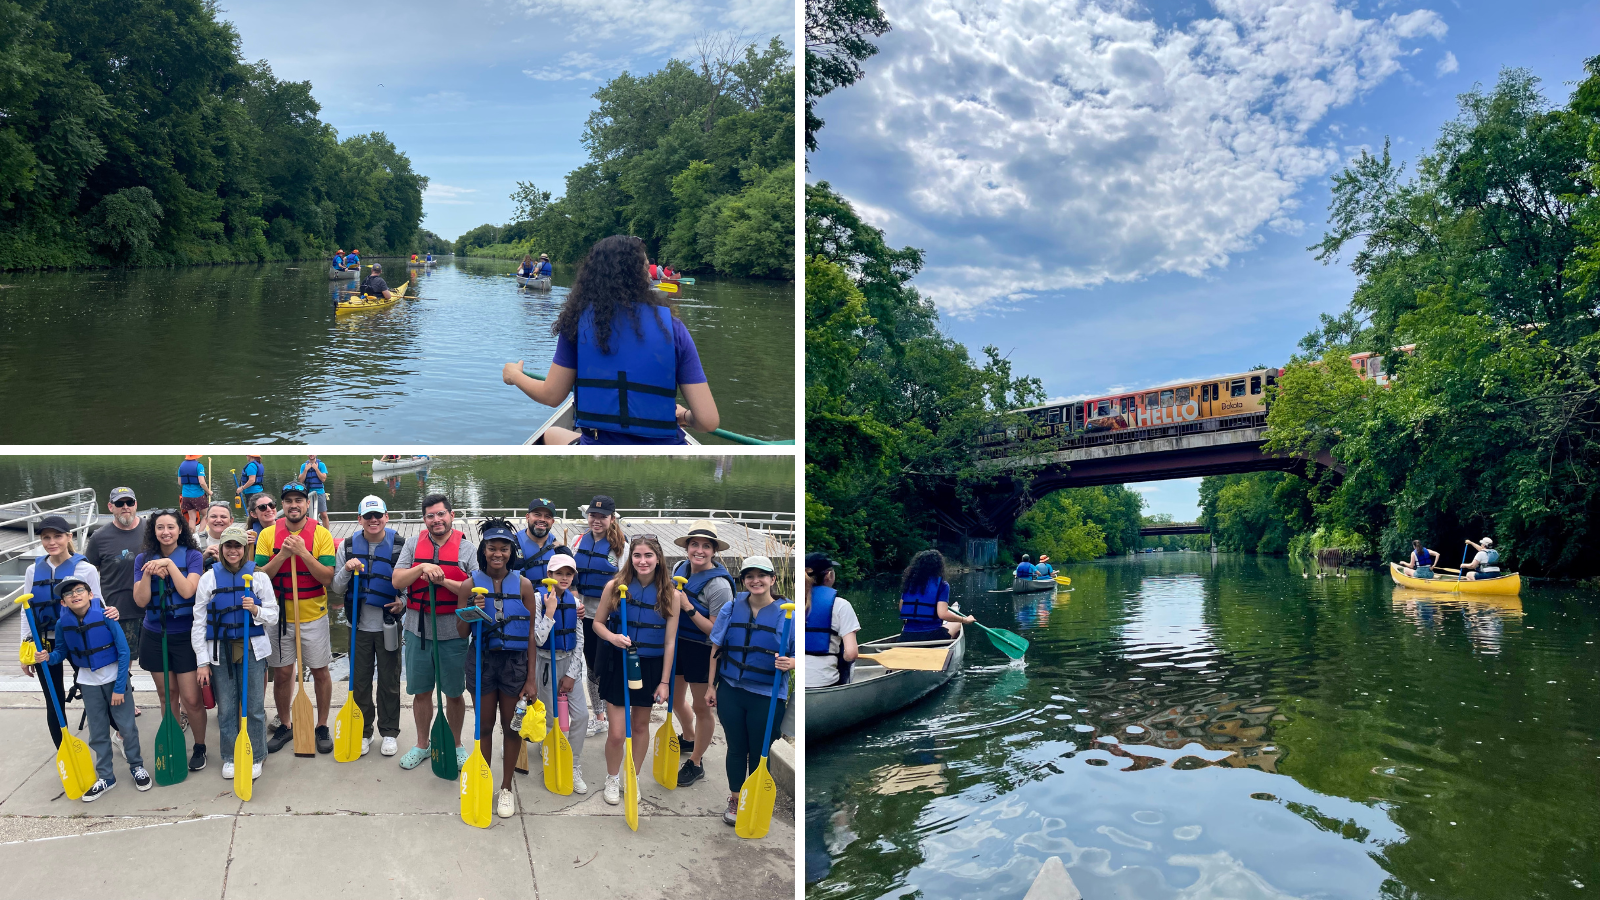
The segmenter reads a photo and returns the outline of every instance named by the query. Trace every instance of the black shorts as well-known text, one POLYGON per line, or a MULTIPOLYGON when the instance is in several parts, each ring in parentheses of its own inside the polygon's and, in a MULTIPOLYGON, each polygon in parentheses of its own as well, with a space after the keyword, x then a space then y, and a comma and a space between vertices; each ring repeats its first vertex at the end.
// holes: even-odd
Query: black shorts
POLYGON ((142 630, 140 641, 139 664, 144 671, 154 673, 169 671, 174 674, 190 673, 197 670, 197 660, 187 631, 166 635, 167 655, 170 665, 170 670, 163 665, 162 634, 147 628, 142 630))
MULTIPOLYGON (((621 651, 608 643, 604 648, 602 667, 599 683, 600 697, 606 702, 620 707, 624 705, 623 689, 625 685, 624 665, 621 651)), ((642 677, 642 687, 629 692, 629 701, 634 708, 651 706, 654 702, 654 692, 663 679, 663 657, 641 657, 639 661, 642 677)))
MULTIPOLYGON (((526 651, 494 650, 485 648, 483 652, 482 688, 485 693, 496 693, 501 697, 520 696, 527 683, 528 668, 526 651)), ((468 650, 465 663, 465 687, 476 696, 476 651, 468 650)))
MULTIPOLYGON (((602 643, 593 632, 593 618, 582 618, 581 623, 583 642, 583 653, 589 679, 597 683, 602 668, 599 651, 602 643)), ((585 598, 586 603, 599 601, 590 598, 585 598)))
POLYGON ((675 664, 677 675, 689 683, 704 684, 709 681, 711 648, 709 643, 700 643, 680 640, 676 646, 675 664))

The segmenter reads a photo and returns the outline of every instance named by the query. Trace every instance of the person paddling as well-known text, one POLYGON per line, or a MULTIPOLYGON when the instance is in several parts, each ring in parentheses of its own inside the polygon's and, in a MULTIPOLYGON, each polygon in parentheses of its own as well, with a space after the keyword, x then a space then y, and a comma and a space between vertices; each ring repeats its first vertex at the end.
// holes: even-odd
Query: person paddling
POLYGON ((1049 556, 1040 555, 1039 561, 1034 568, 1033 577, 1037 579, 1051 578, 1054 574, 1054 569, 1049 563, 1049 556))
POLYGON ((272 668, 275 704, 281 722, 267 743, 268 753, 276 753, 293 740, 293 725, 289 713, 297 684, 303 676, 297 667, 296 622, 299 626, 298 661, 311 671, 316 706, 315 745, 318 753, 332 753, 333 743, 327 724, 332 702, 332 680, 329 670, 332 660, 331 627, 326 591, 332 580, 337 551, 331 533, 310 517, 310 494, 305 484, 290 481, 279 493, 284 515, 258 535, 255 556, 256 568, 271 580, 283 612, 275 628, 268 630, 273 652, 267 664, 272 668))
POLYGON ((267 661, 273 652, 267 630, 279 621, 279 608, 269 576, 256 577, 256 562, 245 554, 249 538, 243 525, 231 524, 222 533, 217 561, 209 566, 198 582, 190 640, 197 663, 196 675, 201 688, 211 684, 218 713, 223 761, 222 779, 232 780, 238 764, 251 765, 253 779, 259 779, 267 748, 264 702, 266 666, 253 663, 267 661), (248 731, 253 760, 234 760, 239 724, 232 712, 241 708, 240 691, 246 701, 248 731), (249 684, 240 683, 245 651, 250 653, 249 684))
POLYGON ((1462 565, 1462 574, 1468 580, 1478 580, 1499 576, 1501 571, 1498 566, 1499 554, 1494 548, 1494 540, 1486 535, 1480 542, 1466 541, 1467 545, 1477 551, 1472 560, 1462 565))
POLYGON ((369 275, 361 281, 358 289, 361 294, 388 299, 392 299, 393 294, 382 275, 382 265, 374 263, 371 267, 369 275))
POLYGON ((386 503, 377 496, 368 495, 358 505, 362 529, 339 544, 332 589, 348 598, 345 613, 357 631, 350 671, 351 688, 362 714, 363 728, 361 754, 367 755, 374 730, 381 736, 380 755, 393 756, 397 754, 401 712, 400 679, 402 664, 399 637, 406 601, 392 581, 396 565, 405 548, 406 538, 390 527, 386 503), (374 706, 373 680, 374 668, 377 674, 376 702, 374 706), (352 581, 360 594, 351 596, 352 581))
POLYGON ((1018 579, 1032 579, 1036 573, 1036 567, 1030 562, 1031 558, 1028 554, 1024 554, 1014 573, 1014 577, 1018 579))
MULTIPOLYGON (((471 587, 470 602, 489 615, 479 634, 484 644, 466 655, 465 680, 469 690, 474 690, 474 704, 481 718, 479 746, 483 757, 492 766, 493 729, 497 719, 502 727, 502 777, 496 805, 500 818, 515 816, 516 806, 513 784, 522 738, 512 723, 519 700, 537 698, 536 655, 531 649, 532 610, 539 606, 534 584, 515 571, 517 544, 513 525, 504 519, 488 519, 479 524, 480 542, 477 552, 478 570, 471 574, 471 587), (477 671, 477 656, 481 651, 482 671, 477 671)), ((458 617, 457 632, 464 639, 473 633, 473 626, 458 617)))
MULTIPOLYGON (((749 775, 757 769, 766 749, 763 745, 776 672, 792 670, 795 663, 793 634, 785 646, 778 645, 785 613, 779 606, 786 600, 774 590, 775 574, 771 561, 762 555, 745 558, 740 578, 745 589, 720 611, 712 633, 715 673, 706 701, 717 710, 727 743, 726 770, 730 791, 723 821, 731 827, 737 823, 739 791, 749 775)), ((789 682, 784 678, 778 687, 778 700, 772 720, 783 721, 789 682)))
POLYGON ((135 604, 146 611, 139 658, 141 669, 154 675, 169 671, 178 693, 177 703, 167 696, 162 678, 154 679, 163 710, 177 709, 180 723, 191 731, 194 742, 188 767, 191 772, 205 768, 207 719, 196 674, 198 662, 188 637, 193 621, 193 611, 203 559, 186 520, 171 509, 154 512, 147 520, 142 551, 134 562, 138 574, 133 588, 135 604), (178 638, 170 641, 166 660, 163 655, 162 632, 178 638))
POLYGON ((524 278, 528 278, 535 277, 535 264, 530 253, 523 257, 516 274, 524 278))
POLYGON ((332 260, 332 266, 335 270, 342 271, 346 271, 348 267, 346 255, 342 249, 337 249, 332 260))
POLYGON ((354 269, 359 273, 361 265, 359 250, 354 249, 346 256, 345 263, 347 269, 354 269))
POLYGON ((715 722, 705 698, 710 679, 710 636, 720 610, 733 599, 736 587, 732 576, 714 554, 727 550, 730 545, 719 537, 714 523, 708 520, 696 520, 686 535, 675 539, 673 543, 685 549, 687 559, 677 564, 673 574, 687 579, 680 594, 676 673, 672 706, 681 727, 680 752, 688 757, 679 769, 677 784, 686 787, 704 776, 702 759, 714 736, 715 722))
POLYGON ((208 504, 210 489, 205 468, 200 461, 200 455, 186 455, 178 469, 178 479, 180 487, 180 498, 179 509, 185 518, 191 530, 197 527, 201 521, 208 504))
POLYGON ((589 707, 593 714, 589 726, 589 735, 596 735, 608 729, 608 719, 599 691, 601 641, 597 638, 593 629, 597 609, 605 588, 618 571, 617 563, 626 548, 626 538, 616 520, 614 499, 606 495, 596 495, 584 512, 589 527, 572 549, 577 568, 575 589, 583 601, 582 613, 583 644, 590 702, 589 707))
POLYGON ((607 774, 604 790, 605 802, 614 806, 621 802, 621 765, 631 765, 637 774, 649 749, 649 739, 633 741, 633 759, 622 759, 625 742, 624 691, 628 691, 626 704, 631 704, 631 723, 633 734, 648 736, 652 705, 666 702, 671 688, 669 680, 679 620, 679 595, 665 567, 661 545, 654 535, 637 535, 630 540, 620 571, 604 589, 593 626, 595 638, 611 646, 601 657, 600 694, 607 706, 609 728, 606 745, 607 774), (630 657, 637 661, 638 687, 631 686, 630 657), (619 608, 626 603, 627 621, 624 629, 619 608), (625 600, 618 587, 627 587, 625 600))
POLYGON ((553 268, 547 254, 541 253, 538 261, 535 265, 533 270, 536 277, 549 277, 553 275, 553 268))
MULTIPOLYGON (((52 653, 58 645, 57 624, 61 617, 62 585, 70 578, 87 585, 93 597, 104 598, 98 570, 75 550, 70 526, 63 516, 51 515, 43 518, 37 528, 43 552, 23 573, 23 583, 33 598, 31 602, 35 625, 45 645, 35 648, 39 656, 54 655, 57 660, 48 666, 48 681, 44 665, 24 666, 25 674, 39 679, 42 691, 54 690, 59 704, 46 704, 48 729, 55 746, 60 747, 62 723, 57 720, 56 708, 65 709, 67 688, 64 678, 64 655, 52 653)), ((114 606, 106 617, 120 630, 114 606)), ((74 670, 81 666, 74 660, 74 670)), ((102 598, 97 604, 105 606, 102 598)))
POLYGON ((572 784, 574 793, 585 795, 589 789, 583 778, 581 756, 586 737, 589 709, 586 690, 581 687, 585 681, 584 629, 578 625, 583 615, 584 605, 581 598, 571 590, 577 571, 575 559, 560 552, 548 560, 548 576, 557 581, 554 591, 539 583, 534 626, 539 652, 536 660, 538 696, 545 704, 548 729, 560 728, 560 704, 564 702, 568 706, 567 736, 573 762, 572 784), (551 659, 545 654, 553 654, 557 683, 551 684, 551 659))
POLYGON ((1438 552, 1425 547, 1420 540, 1413 540, 1413 549, 1410 556, 1409 565, 1402 565, 1401 570, 1408 576, 1425 579, 1434 577, 1433 567, 1438 561, 1438 552))
POLYGON ((861 626, 851 604, 834 590, 835 574, 833 561, 823 553, 811 553, 806 556, 804 563, 806 571, 805 660, 805 679, 807 688, 819 688, 848 683, 850 666, 859 656, 858 632, 861 626))
POLYGON ((554 358, 543 381, 523 373, 523 360, 504 365, 502 378, 537 402, 556 408, 573 395, 573 420, 578 431, 553 427, 545 429, 544 444, 686 444, 683 428, 710 433, 721 421, 691 335, 668 301, 651 292, 644 243, 636 237, 617 235, 596 242, 581 266, 551 331, 558 337, 554 358), (688 407, 675 403, 680 389, 688 407))
POLYGON ((918 553, 904 571, 900 612, 903 624, 899 642, 918 642, 947 640, 959 635, 962 623, 973 623, 974 617, 961 615, 949 609, 950 585, 944 579, 944 560, 938 550, 928 549, 918 553))

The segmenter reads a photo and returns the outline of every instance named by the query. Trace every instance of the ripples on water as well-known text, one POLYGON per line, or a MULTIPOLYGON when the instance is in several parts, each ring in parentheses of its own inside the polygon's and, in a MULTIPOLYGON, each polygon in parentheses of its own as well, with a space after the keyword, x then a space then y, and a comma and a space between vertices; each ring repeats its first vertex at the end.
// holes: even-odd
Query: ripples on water
MULTIPOLYGON (((1008 664, 978 632, 968 636, 968 670, 932 699, 864 732, 810 748, 807 764, 807 865, 810 897, 1022 897, 1045 858, 1060 855, 1086 897, 1188 898, 1580 896, 1600 879, 1594 848, 1600 837, 1600 733, 1593 716, 1600 672, 1594 595, 1549 589, 1482 603, 1392 588, 1377 572, 1315 581, 1280 560, 1167 554, 1069 568, 1074 592, 1019 600, 994 593, 994 573, 960 578, 955 595, 984 622, 1013 628, 1033 642, 1025 665, 1008 664)), ((896 629, 890 587, 848 589, 870 638, 896 629)))

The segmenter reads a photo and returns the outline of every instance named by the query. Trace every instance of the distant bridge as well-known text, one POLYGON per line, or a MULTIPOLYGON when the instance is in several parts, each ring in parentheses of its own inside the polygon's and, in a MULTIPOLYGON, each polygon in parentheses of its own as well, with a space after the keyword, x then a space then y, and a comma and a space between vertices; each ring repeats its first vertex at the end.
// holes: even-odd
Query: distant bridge
POLYGON ((1210 529, 1198 523, 1166 523, 1141 526, 1140 531, 1141 537, 1200 534, 1210 534, 1210 529))

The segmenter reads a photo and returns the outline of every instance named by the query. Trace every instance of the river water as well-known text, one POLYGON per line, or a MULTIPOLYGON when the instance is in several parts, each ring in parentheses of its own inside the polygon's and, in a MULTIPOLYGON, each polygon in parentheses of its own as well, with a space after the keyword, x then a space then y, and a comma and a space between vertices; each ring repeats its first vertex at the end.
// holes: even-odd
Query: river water
MULTIPOLYGON (((924 702, 854 734, 807 748, 807 878, 809 898, 1022 898, 1045 858, 1060 856, 1085 898, 1549 898, 1593 897, 1600 880, 1600 596, 1573 588, 1525 588, 1520 598, 1470 601, 1394 587, 1383 573, 1354 572, 1346 579, 1303 578, 1300 564, 1280 559, 1169 552, 1067 567, 1075 590, 1057 595, 988 593, 1009 576, 980 572, 954 579, 953 596, 982 622, 1015 630, 1033 642, 1024 665, 1011 664, 976 631, 969 636, 965 672, 924 702)), ((897 586, 886 581, 846 588, 870 639, 897 632, 897 586)))
MULTIPOLYGON (((407 275, 401 260, 382 260, 391 286, 411 279, 411 300, 382 311, 334 316, 335 292, 351 285, 327 280, 327 264, 301 263, 0 275, 0 392, 8 415, 0 418, 0 443, 225 444, 262 442, 516 444, 524 441, 551 412, 501 381, 502 364, 523 358, 540 374, 548 368, 556 343, 549 330, 569 285, 573 267, 561 266, 552 292, 518 291, 511 261, 459 258, 407 275)), ((704 278, 681 293, 677 306, 697 345, 725 429, 761 439, 794 439, 794 290, 791 282, 704 278)))

